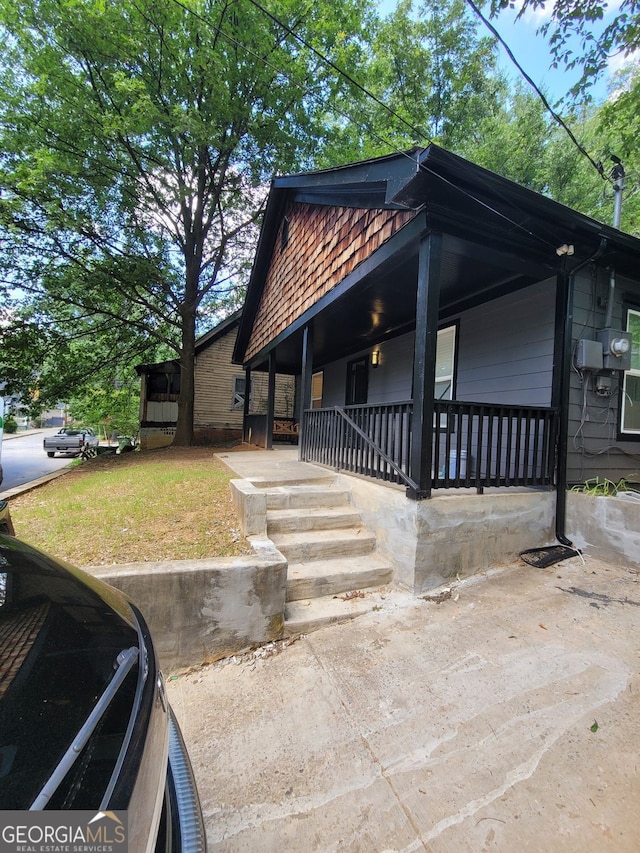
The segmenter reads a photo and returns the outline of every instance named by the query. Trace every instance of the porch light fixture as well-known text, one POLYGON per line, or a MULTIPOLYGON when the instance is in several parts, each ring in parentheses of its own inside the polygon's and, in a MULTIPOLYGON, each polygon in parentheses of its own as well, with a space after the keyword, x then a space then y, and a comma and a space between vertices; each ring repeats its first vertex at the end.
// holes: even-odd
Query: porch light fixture
POLYGON ((380 354, 379 350, 374 350, 371 354, 371 364, 373 368, 377 368, 379 366, 380 362, 380 354))

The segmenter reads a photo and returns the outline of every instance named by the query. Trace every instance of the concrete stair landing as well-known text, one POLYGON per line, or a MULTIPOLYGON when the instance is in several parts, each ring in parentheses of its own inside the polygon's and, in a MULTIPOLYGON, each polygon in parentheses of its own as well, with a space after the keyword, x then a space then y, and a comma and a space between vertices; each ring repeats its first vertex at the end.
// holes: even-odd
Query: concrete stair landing
POLYGON ((267 536, 288 561, 285 619, 285 634, 309 633, 321 626, 350 619, 369 611, 376 605, 377 599, 371 591, 392 582, 393 565, 376 552, 376 539, 362 523, 360 515, 352 505, 349 491, 335 487, 331 482, 311 482, 267 487, 267 536))

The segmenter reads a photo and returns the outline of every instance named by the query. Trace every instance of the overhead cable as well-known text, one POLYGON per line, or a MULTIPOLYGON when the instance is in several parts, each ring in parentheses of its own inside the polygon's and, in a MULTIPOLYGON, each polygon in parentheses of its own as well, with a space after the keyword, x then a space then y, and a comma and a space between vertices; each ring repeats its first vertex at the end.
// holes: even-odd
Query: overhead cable
MULTIPOLYGON (((397 154, 406 157, 421 171, 429 172, 450 185, 466 196, 534 239, 548 246, 555 248, 554 244, 531 231, 524 226, 507 215, 495 209, 467 190, 453 183, 440 174, 435 172, 423 163, 418 161, 405 150, 400 149, 369 128, 367 129, 373 137, 397 154)), ((318 95, 303 83, 297 81, 261 56, 242 42, 226 32, 219 23, 216 27, 216 35, 220 35, 279 74, 304 91, 312 98, 317 99, 318 95)), ((350 80, 366 95, 385 107, 389 113, 402 121, 414 131, 419 132, 406 122, 391 109, 346 74, 344 75, 350 80)), ((179 0, 173 0, 174 3, 209 26, 214 26, 204 16, 187 6, 179 0)), ((286 29, 290 30, 287 26, 276 19, 268 11, 263 9, 255 0, 248 0, 254 5, 286 29)), ((353 123, 353 117, 343 110, 334 108, 336 112, 353 123)), ((327 59, 326 62, 340 74, 344 73, 340 69, 327 59)), ((322 58, 314 48, 305 45, 317 55, 322 58)))
POLYGON ((263 6, 256 0, 247 0, 254 6, 314 54, 324 63, 330 67, 364 94, 375 102, 396 119, 406 126, 416 137, 416 143, 421 139, 425 145, 430 145, 432 141, 421 129, 414 126, 397 113, 347 72, 318 50, 299 34, 263 6))
POLYGON ((552 108, 544 94, 533 80, 525 71, 517 60, 509 47, 497 30, 483 14, 472 0, 465 0, 469 6, 500 43, 520 73, 533 89, 541 100, 546 109, 557 123, 563 128, 579 151, 584 155, 602 178, 606 180, 606 176, 602 164, 595 161, 577 139, 571 130, 559 114, 552 108))
MULTIPOLYGON (((315 100, 319 100, 319 95, 304 83, 295 79, 262 56, 244 43, 228 33, 222 28, 221 23, 215 25, 201 14, 190 8, 179 0, 172 0, 172 2, 208 26, 215 27, 216 36, 221 36, 234 45, 255 58, 280 76, 285 78, 315 100)), ((388 140, 381 136, 369 126, 364 127, 376 140, 384 145, 394 153, 399 154, 409 159, 415 164, 415 159, 405 150, 399 148, 388 140)), ((361 120, 355 120, 351 114, 342 109, 332 106, 333 110, 347 120, 362 127, 361 120)), ((404 120, 382 102, 377 101, 395 117, 407 124, 404 120)), ((377 99, 363 87, 355 83, 367 96, 377 99)), ((410 128, 424 137, 419 131, 408 124, 410 128)), ((316 53, 315 49, 311 48, 316 53)))

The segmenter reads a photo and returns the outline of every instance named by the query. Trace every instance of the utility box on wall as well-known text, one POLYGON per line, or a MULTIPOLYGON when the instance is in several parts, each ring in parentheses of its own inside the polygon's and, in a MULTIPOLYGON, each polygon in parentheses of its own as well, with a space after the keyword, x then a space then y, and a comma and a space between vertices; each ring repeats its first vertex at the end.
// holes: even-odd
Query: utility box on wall
POLYGON ((578 341, 575 359, 576 367, 581 370, 585 370, 598 371, 603 369, 603 348, 601 342, 584 339, 578 341))

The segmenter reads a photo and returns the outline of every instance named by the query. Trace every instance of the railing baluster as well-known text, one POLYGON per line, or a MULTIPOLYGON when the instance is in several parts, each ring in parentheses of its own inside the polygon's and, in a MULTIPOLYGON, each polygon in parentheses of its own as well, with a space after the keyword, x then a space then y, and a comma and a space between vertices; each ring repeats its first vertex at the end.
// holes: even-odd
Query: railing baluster
MULTIPOLYGON (((554 409, 540 407, 498 406, 451 401, 434 401, 432 488, 474 487, 480 492, 488 485, 552 485, 557 415, 554 409)), ((301 440, 301 458, 331 467, 417 488, 408 475, 411 436, 412 402, 397 404, 309 410, 304 413, 301 440)))

